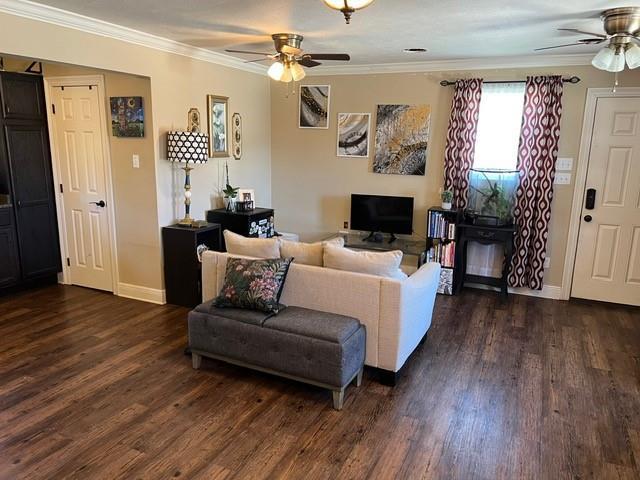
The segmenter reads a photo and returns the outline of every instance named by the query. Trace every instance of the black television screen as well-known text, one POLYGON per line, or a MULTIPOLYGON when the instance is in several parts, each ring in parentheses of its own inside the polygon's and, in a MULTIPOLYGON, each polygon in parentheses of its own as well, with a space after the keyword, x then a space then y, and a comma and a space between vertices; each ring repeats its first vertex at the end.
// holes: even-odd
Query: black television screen
POLYGON ((409 197, 351 194, 351 229, 373 232, 379 232, 395 234, 413 234, 412 224, 413 216, 413 198, 409 197))

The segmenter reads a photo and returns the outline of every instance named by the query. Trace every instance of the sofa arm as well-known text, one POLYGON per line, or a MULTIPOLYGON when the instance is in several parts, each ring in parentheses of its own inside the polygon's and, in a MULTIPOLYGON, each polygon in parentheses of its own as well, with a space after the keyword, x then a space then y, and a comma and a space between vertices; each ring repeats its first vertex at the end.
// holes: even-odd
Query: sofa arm
POLYGON ((218 253, 211 251, 205 251, 202 255, 201 275, 202 287, 202 301, 205 302, 212 299, 218 295, 217 275, 218 253))
POLYGON ((391 371, 399 371, 402 366, 424 336, 430 327, 441 270, 440 264, 429 262, 420 267, 415 273, 402 282, 386 279, 382 280, 379 332, 379 367, 391 371))

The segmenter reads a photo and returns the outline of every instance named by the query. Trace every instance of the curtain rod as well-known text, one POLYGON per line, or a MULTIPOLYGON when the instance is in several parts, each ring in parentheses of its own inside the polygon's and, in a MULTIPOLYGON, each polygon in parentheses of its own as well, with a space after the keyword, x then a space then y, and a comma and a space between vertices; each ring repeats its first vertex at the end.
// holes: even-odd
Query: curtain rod
MULTIPOLYGON (((565 83, 578 84, 581 80, 578 76, 573 76, 569 78, 564 78, 561 80, 565 83)), ((491 84, 499 84, 520 83, 527 83, 523 80, 519 81, 487 81, 482 83, 491 84)), ((450 86, 455 85, 456 81, 442 80, 440 83, 441 86, 450 86)))

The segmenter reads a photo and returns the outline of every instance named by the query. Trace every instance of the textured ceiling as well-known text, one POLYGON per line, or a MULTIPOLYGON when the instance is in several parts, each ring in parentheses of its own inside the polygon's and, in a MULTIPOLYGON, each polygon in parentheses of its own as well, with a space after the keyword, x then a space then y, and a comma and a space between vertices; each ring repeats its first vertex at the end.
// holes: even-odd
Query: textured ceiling
MULTIPOLYGON (((341 52, 352 54, 352 65, 529 55, 534 55, 533 48, 572 42, 584 36, 558 32, 557 27, 579 28, 602 33, 599 14, 603 9, 640 3, 618 0, 377 0, 370 6, 355 13, 351 25, 346 25, 340 13, 327 8, 321 0, 171 0, 38 0, 41 3, 192 45, 221 52, 227 47, 272 52, 271 32, 296 32, 306 36, 302 47, 310 53, 341 52), (419 47, 429 49, 426 54, 404 54, 401 49, 419 47)), ((598 47, 582 46, 547 51, 543 54, 593 53, 598 47)), ((249 60, 250 56, 234 55, 249 60)))

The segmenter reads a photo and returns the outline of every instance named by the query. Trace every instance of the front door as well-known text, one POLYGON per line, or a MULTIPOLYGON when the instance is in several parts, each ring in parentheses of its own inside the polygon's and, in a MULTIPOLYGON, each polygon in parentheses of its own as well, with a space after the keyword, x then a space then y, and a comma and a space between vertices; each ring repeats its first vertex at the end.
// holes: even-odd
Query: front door
POLYGON ((640 306, 640 98, 634 97, 598 98, 589 158, 587 179, 583 204, 571 295, 574 297, 640 306))
POLYGON ((102 146, 102 136, 106 127, 101 123, 100 109, 105 107, 100 104, 97 86, 66 86, 52 88, 52 96, 55 112, 52 118, 62 183, 67 247, 69 258, 70 283, 97 289, 112 291, 113 286, 109 212, 106 206, 106 173, 105 158, 102 146))

